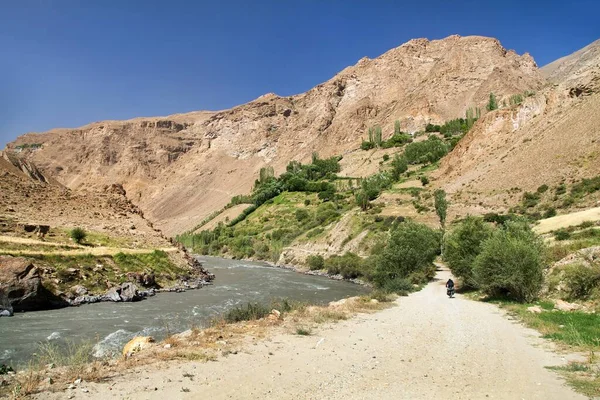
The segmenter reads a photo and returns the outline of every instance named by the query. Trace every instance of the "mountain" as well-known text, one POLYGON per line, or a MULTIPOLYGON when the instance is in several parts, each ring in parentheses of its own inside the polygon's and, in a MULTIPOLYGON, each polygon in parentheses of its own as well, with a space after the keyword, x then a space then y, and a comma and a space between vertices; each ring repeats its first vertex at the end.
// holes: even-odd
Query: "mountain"
POLYGON ((374 59, 363 58, 356 65, 346 68, 331 79, 302 94, 286 97, 268 94, 246 104, 227 110, 215 112, 204 111, 160 117, 98 122, 75 129, 57 129, 44 133, 23 135, 6 147, 10 151, 19 150, 51 177, 74 191, 83 188, 101 190, 105 185, 122 184, 130 201, 136 204, 155 225, 170 235, 190 229, 205 217, 227 204, 232 196, 249 192, 260 168, 270 164, 280 173, 290 160, 306 161, 315 150, 322 156, 342 154, 358 148, 370 126, 380 125, 388 137, 393 130, 394 121, 398 120, 403 131, 421 131, 427 123, 439 123, 462 116, 469 107, 484 107, 491 91, 502 101, 517 93, 542 90, 545 80, 531 56, 508 51, 495 39, 476 36, 465 37, 451 36, 441 40, 415 39, 374 59))
POLYGON ((506 107, 487 114, 477 123, 444 160, 436 174, 440 186, 468 202, 504 208, 515 204, 522 194, 519 190, 534 191, 542 185, 556 185, 575 182, 583 178, 590 178, 600 175, 600 85, 600 41, 596 41, 583 49, 552 63, 541 69, 541 73, 550 81, 544 88, 525 98, 521 104, 506 107))

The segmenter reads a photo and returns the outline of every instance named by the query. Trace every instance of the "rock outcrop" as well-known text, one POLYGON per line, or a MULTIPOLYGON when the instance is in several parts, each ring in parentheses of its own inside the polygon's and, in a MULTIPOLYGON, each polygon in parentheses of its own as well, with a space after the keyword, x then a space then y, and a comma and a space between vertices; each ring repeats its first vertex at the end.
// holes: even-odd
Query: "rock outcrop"
POLYGON ((67 301, 55 295, 43 286, 42 280, 39 269, 29 260, 21 257, 4 256, 0 256, 0 311, 5 310, 12 312, 28 311, 48 309, 64 307, 70 305, 67 301))

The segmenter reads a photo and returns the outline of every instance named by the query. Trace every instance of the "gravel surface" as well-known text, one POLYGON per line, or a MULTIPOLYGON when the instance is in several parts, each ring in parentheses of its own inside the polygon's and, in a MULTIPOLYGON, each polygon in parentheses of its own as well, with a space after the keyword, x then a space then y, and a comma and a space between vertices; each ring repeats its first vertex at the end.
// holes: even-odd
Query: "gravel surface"
POLYGON ((311 336, 279 335, 215 362, 201 363, 172 363, 162 367, 150 366, 100 384, 82 384, 76 389, 54 394, 43 393, 39 398, 49 399, 66 397, 92 399, 122 398, 135 399, 177 399, 181 398, 240 399, 431 399, 438 398, 467 399, 585 399, 567 387, 557 375, 543 367, 567 363, 565 357, 550 351, 551 345, 534 332, 513 321, 493 305, 467 300, 459 296, 450 300, 445 294, 444 283, 450 273, 443 271, 438 274, 438 279, 419 292, 397 300, 397 306, 374 314, 363 315, 329 326, 321 326, 311 336))

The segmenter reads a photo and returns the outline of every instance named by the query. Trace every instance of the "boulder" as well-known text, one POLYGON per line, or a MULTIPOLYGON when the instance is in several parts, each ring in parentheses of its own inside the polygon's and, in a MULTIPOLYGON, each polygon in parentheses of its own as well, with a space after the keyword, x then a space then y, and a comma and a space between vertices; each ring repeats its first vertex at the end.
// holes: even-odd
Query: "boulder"
POLYGON ((106 301, 121 302, 119 301, 128 302, 137 301, 142 299, 142 297, 138 291, 137 287, 133 283, 125 282, 121 286, 117 286, 110 289, 102 296, 102 301, 106 301))
POLYGON ((8 308, 10 309, 1 309, 0 312, 0 317, 8 317, 13 316, 13 313, 12 308, 8 308))
POLYGON ((41 274, 39 270, 29 259, 21 257, 4 256, 0 256, 0 310, 29 311, 66 307, 69 303, 51 292, 43 286, 41 274))
POLYGON ((85 287, 81 285, 76 285, 72 287, 71 286, 71 290, 75 295, 79 296, 83 296, 87 294, 88 293, 88 289, 85 287))
POLYGON ((126 344, 123 349, 122 353, 124 357, 129 357, 134 354, 148 348, 152 346, 155 341, 152 337, 148 336, 144 336, 142 337, 135 337, 126 344))
POLYGON ((537 306, 531 306, 527 308, 527 312, 528 311, 532 313, 536 313, 537 314, 542 313, 543 309, 539 306, 535 305, 537 306))
POLYGON ((569 303, 565 301, 561 300, 557 300, 555 304, 554 308, 560 311, 571 312, 569 311, 574 311, 578 310, 582 308, 582 306, 574 303, 569 303))

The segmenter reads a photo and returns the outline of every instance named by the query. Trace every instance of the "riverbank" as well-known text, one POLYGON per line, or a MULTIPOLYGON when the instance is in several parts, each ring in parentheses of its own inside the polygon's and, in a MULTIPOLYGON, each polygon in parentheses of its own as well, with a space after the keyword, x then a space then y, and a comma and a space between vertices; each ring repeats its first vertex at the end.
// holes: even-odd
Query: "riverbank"
POLYGON ((76 384, 57 380, 53 385, 41 386, 45 391, 35 396, 40 399, 80 398, 101 399, 112 397, 137 399, 190 398, 286 399, 305 398, 347 399, 353 398, 408 399, 428 399, 440 397, 514 399, 585 399, 566 387, 560 377, 545 367, 565 365, 571 355, 553 353, 554 346, 535 332, 509 320, 504 313, 492 304, 471 301, 459 295, 453 300, 445 296, 444 285, 448 272, 440 271, 436 280, 419 292, 396 299, 391 308, 369 301, 351 300, 321 308, 307 309, 306 314, 290 314, 281 319, 272 319, 224 326, 216 325, 204 331, 191 332, 189 337, 156 344, 126 360, 116 361, 108 381, 96 383, 84 379, 76 384), (357 310, 361 304, 380 309, 378 313, 357 310), (178 362, 165 362, 172 359, 164 354, 177 355, 178 362), (347 316, 335 320, 342 312, 347 316), (149 365, 147 357, 156 362, 149 365), (188 345, 199 346, 193 351, 188 345))

